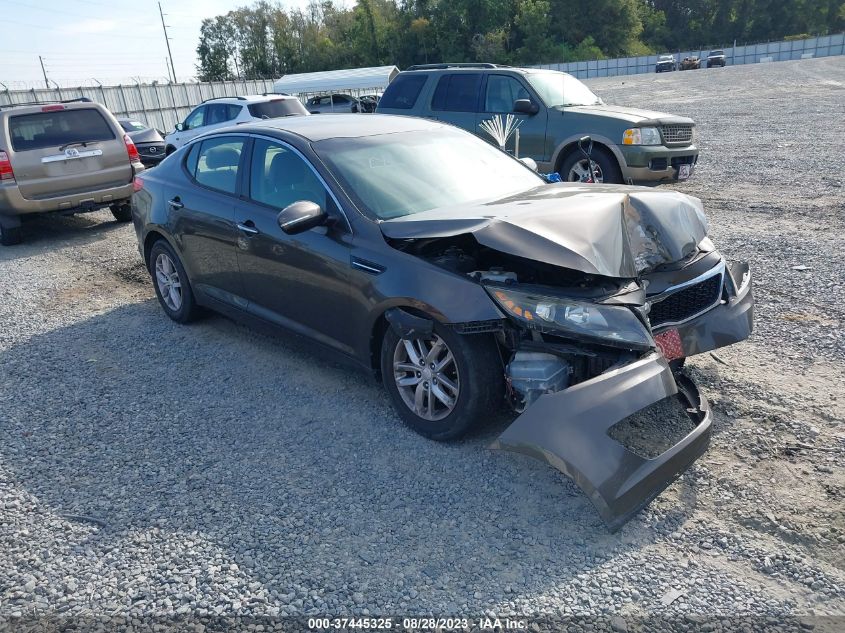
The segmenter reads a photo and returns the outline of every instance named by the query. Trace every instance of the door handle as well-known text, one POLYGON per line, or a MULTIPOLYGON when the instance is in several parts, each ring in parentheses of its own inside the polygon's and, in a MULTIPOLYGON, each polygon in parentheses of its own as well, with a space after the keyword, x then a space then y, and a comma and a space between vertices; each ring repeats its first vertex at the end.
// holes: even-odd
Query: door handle
POLYGON ((238 230, 248 235, 257 235, 260 231, 256 228, 251 220, 249 220, 242 223, 239 223, 236 225, 238 230))
POLYGON ((176 210, 183 209, 184 205, 178 196, 168 201, 169 206, 173 209, 176 210))

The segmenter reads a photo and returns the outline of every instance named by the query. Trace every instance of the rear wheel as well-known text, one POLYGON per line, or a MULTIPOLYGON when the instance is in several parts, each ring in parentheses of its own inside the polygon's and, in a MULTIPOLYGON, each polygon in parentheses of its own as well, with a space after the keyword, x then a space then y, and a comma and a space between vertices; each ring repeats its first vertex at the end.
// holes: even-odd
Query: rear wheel
POLYGON ((0 244, 7 246, 16 245, 22 242, 21 227, 7 228, 0 225, 0 244))
MULTIPOLYGON (((597 183, 612 183, 619 184, 623 183, 621 171, 614 156, 600 147, 596 147, 591 154, 592 161, 593 181, 597 183)), ((579 151, 575 150, 564 159, 558 172, 564 181, 573 182, 580 182, 582 176, 588 173, 588 161, 579 151)))
POLYGON ((178 323, 187 323, 195 319, 199 314, 199 306, 196 304, 188 277, 180 260, 170 245, 165 240, 161 239, 152 246, 149 258, 149 267, 157 297, 162 308, 169 317, 178 323))
POLYGON ((131 208, 130 204, 126 203, 125 204, 113 205, 110 208, 111 213, 118 222, 128 222, 132 220, 131 208))
POLYGON ((381 367, 383 380, 396 410, 405 423, 416 432, 433 440, 444 441, 460 437, 477 423, 487 418, 503 397, 504 389, 501 362, 493 339, 487 335, 459 335, 436 323, 431 338, 410 340, 401 338, 390 328, 385 332, 381 353, 381 367))

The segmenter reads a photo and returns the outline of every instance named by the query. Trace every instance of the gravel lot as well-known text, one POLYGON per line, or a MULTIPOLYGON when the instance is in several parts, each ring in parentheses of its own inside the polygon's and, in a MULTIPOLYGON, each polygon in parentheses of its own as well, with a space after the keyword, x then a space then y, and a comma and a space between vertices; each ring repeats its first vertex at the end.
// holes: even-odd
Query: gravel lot
POLYGON ((567 478, 538 461, 485 448, 505 424, 503 420, 465 441, 447 446, 430 442, 403 428, 379 385, 285 337, 266 336, 216 315, 187 328, 168 321, 156 303, 129 226, 115 224, 107 212, 64 219, 40 219, 25 226, 25 244, 0 250, 0 623, 35 623, 46 617, 127 617, 137 629, 183 617, 245 617, 313 614, 522 615, 538 627, 549 616, 602 616, 597 621, 570 620, 600 630, 736 630, 739 615, 760 631, 793 616, 783 629, 845 630, 845 610, 845 327, 845 150, 845 57, 667 74, 609 78, 589 82, 608 101, 690 115, 698 122, 702 157, 693 179, 677 188, 704 199, 715 242, 728 257, 751 261, 757 305, 756 331, 751 341, 691 360, 689 372, 709 397, 715 416, 712 449, 686 474, 616 535, 608 534, 587 500, 567 478))

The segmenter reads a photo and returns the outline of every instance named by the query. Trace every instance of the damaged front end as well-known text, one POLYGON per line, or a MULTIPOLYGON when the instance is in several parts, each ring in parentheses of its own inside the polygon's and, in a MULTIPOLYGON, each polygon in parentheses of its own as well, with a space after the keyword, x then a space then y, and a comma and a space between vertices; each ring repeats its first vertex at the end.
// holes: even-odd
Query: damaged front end
POLYGON ((580 202, 569 187, 520 198, 517 207, 479 218, 462 219, 453 230, 437 216, 422 218, 420 223, 398 223, 382 228, 392 245, 480 283, 506 318, 495 334, 503 358, 508 402, 520 414, 492 445, 544 460, 573 479, 590 499, 611 531, 615 531, 668 486, 708 449, 711 417, 706 400, 680 368, 683 358, 742 341, 751 334, 753 303, 748 265, 726 263, 706 236, 706 223, 698 201, 679 194, 606 187, 590 189, 580 202), (666 417, 677 441, 657 440, 647 447, 634 448, 622 429, 666 417))
POLYGON ((643 297, 625 286, 615 295, 593 302, 520 291, 495 284, 487 289, 518 328, 503 330, 500 343, 513 352, 505 368, 510 403, 521 414, 498 438, 492 447, 527 454, 545 461, 572 478, 588 496, 611 531, 615 531, 670 484, 707 450, 711 420, 708 404, 693 382, 671 362, 745 339, 751 332, 753 302, 747 265, 726 266, 720 257, 718 263, 705 273, 665 289, 658 295, 643 297), (613 431, 634 418, 657 427, 665 435, 643 450, 634 449, 613 431), (654 328, 648 318, 649 311, 663 320, 654 328), (671 432, 678 441, 665 442, 671 432))

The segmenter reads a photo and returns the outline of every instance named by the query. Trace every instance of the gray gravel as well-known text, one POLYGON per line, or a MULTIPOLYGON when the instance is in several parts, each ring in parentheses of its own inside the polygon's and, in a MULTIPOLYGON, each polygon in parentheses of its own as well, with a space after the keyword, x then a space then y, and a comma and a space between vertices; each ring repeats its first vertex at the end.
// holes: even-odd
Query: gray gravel
POLYGON ((27 224, 23 246, 0 249, 0 626, 51 617, 123 618, 137 629, 178 617, 385 614, 519 615, 535 618, 600 615, 579 630, 733 630, 742 615, 753 629, 768 630, 788 616, 796 629, 834 630, 843 623, 813 616, 845 615, 845 478, 843 474, 845 377, 845 270, 841 240, 845 230, 845 58, 837 58, 591 81, 605 100, 691 115, 699 124, 702 159, 693 180, 678 187, 705 200, 714 239, 729 257, 751 260, 758 303, 756 333, 746 343, 692 360, 689 371, 711 401, 715 414, 713 447, 696 465, 616 535, 609 535, 580 491, 565 477, 537 461, 485 448, 507 422, 500 419, 475 437, 450 445, 431 443, 402 427, 380 386, 287 338, 265 336, 216 315, 189 327, 174 324, 161 313, 141 265, 131 227, 112 223, 108 212, 27 224))

